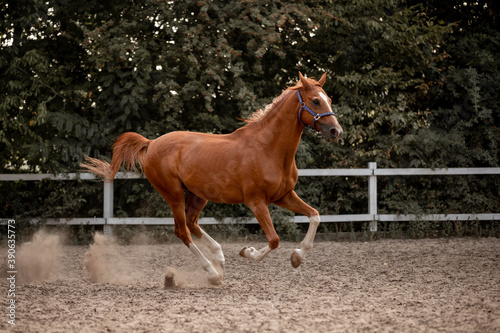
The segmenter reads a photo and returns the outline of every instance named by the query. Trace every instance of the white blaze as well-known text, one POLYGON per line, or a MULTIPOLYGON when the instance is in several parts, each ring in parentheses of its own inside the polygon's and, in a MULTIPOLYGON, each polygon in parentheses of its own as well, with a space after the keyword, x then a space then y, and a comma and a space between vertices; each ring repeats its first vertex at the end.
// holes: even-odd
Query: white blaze
POLYGON ((329 109, 329 111, 333 113, 333 111, 327 97, 323 92, 319 92, 320 97, 324 100, 327 105, 329 109))

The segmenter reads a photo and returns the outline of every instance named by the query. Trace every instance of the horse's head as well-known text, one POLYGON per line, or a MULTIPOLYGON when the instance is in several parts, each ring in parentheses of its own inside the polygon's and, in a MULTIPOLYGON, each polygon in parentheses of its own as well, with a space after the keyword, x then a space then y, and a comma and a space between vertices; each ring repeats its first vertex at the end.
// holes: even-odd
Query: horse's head
POLYGON ((325 138, 328 142, 335 141, 339 138, 343 131, 331 107, 331 100, 326 94, 322 87, 326 81, 326 74, 325 72, 319 81, 307 79, 299 72, 299 75, 302 86, 297 89, 297 93, 300 105, 299 112, 299 119, 305 126, 309 126, 318 131, 322 132, 325 138))

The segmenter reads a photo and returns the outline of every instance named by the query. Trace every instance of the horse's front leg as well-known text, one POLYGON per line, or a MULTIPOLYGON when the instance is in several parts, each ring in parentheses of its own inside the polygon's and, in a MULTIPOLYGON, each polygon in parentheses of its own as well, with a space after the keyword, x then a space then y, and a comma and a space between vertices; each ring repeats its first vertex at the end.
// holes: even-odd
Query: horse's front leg
POLYGON ((306 235, 304 239, 300 245, 300 249, 295 249, 292 254, 291 259, 292 267, 297 268, 301 264, 307 253, 313 246, 315 235, 320 222, 320 215, 310 216, 310 222, 308 230, 306 235))
POLYGON ((246 247, 240 251, 240 255, 244 257, 252 260, 261 261, 273 250, 278 247, 279 243, 279 238, 274 228, 270 214, 268 208, 268 206, 264 200, 259 200, 261 201, 256 201, 247 203, 247 205, 252 211, 256 217, 264 232, 268 241, 268 245, 263 248, 258 250, 253 247, 246 247))
POLYGON ((320 217, 318 211, 311 207, 298 197, 296 193, 293 190, 273 204, 275 204, 299 214, 308 216, 310 220, 309 228, 305 237, 300 245, 300 249, 295 249, 292 254, 291 258, 292 266, 295 268, 299 266, 305 257, 308 251, 312 248, 317 229, 320 222, 320 217))

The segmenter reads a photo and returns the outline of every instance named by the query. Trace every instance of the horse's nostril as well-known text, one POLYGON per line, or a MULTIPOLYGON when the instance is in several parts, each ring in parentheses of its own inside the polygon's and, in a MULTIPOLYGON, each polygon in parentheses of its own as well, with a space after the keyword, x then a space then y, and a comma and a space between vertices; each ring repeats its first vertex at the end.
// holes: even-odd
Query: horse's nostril
POLYGON ((339 132, 336 130, 338 129, 332 128, 331 127, 330 132, 333 138, 337 138, 339 136, 339 132))

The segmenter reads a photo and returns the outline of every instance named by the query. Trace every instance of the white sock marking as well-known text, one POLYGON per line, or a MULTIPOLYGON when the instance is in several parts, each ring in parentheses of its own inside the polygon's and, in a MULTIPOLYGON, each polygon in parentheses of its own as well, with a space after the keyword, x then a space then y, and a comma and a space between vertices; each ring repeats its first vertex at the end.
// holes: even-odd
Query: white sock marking
POLYGON ((267 244, 265 247, 260 250, 256 250, 255 248, 251 247, 246 248, 245 251, 245 258, 261 262, 272 250, 267 244))
POLYGON ((301 259, 304 259, 307 253, 313 246, 313 244, 316 232, 318 227, 320 223, 320 217, 321 216, 317 215, 315 216, 311 216, 310 218, 310 222, 308 230, 304 239, 301 243, 300 249, 296 249, 295 252, 299 255, 301 259))
POLYGON ((202 229, 201 228, 202 236, 200 239, 200 242, 207 246, 210 251, 214 256, 216 261, 220 262, 223 266, 224 265, 225 259, 222 250, 222 248, 218 242, 216 241, 202 229))
POLYGON ((194 255, 200 260, 203 269, 208 272, 209 277, 208 275, 209 280, 220 280, 221 278, 220 274, 217 271, 213 266, 211 262, 207 259, 199 249, 194 243, 190 243, 189 248, 194 255))

